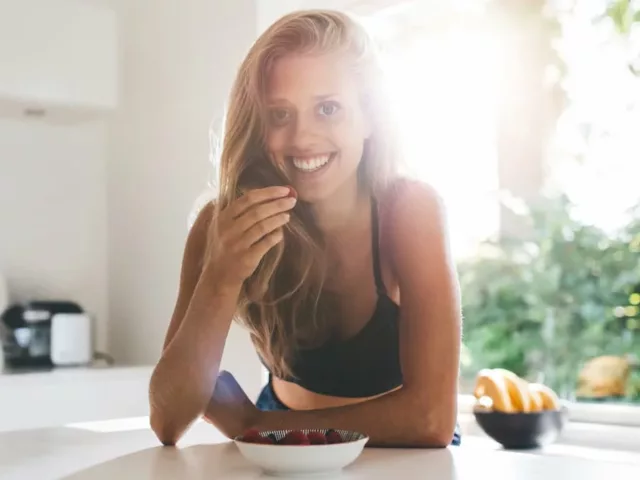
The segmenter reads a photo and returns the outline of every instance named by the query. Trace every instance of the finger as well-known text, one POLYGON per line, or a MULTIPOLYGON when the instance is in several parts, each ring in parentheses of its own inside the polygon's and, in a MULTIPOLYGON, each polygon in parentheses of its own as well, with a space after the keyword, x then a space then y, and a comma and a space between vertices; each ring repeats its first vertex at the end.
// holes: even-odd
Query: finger
POLYGON ((289 187, 277 186, 252 190, 248 192, 231 204, 229 208, 232 217, 234 218, 241 215, 253 206, 271 200, 286 197, 291 193, 291 189, 289 187))
POLYGON ((288 223, 290 219, 290 213, 280 213, 265 219, 255 224, 242 235, 240 243, 243 248, 249 248, 254 244, 277 229, 288 223))
POLYGON ((280 228, 267 235, 261 240, 253 245, 249 250, 249 254, 252 260, 257 264, 268 251, 282 241, 283 237, 283 230, 280 228))
POLYGON ((242 235, 246 232, 265 220, 271 217, 282 213, 286 213, 294 207, 296 203, 296 199, 292 197, 287 197, 261 204, 253 207, 236 219, 237 234, 242 235))

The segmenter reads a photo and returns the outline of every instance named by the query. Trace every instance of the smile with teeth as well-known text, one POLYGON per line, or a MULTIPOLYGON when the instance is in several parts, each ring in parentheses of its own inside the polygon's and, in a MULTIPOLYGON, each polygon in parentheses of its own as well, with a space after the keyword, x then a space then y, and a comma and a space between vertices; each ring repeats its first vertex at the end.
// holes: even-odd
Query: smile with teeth
POLYGON ((298 156, 291 157, 294 166, 299 170, 306 172, 312 172, 318 170, 326 165, 329 161, 332 158, 333 154, 325 154, 321 155, 307 156, 302 157, 298 156))

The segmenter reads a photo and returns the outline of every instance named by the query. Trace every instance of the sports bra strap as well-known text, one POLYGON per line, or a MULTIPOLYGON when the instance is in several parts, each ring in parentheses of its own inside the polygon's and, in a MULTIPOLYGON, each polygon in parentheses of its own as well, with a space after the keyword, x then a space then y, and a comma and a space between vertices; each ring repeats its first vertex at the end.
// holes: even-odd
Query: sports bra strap
POLYGON ((376 288, 378 294, 383 295, 387 293, 382 278, 380 263, 379 240, 379 233, 378 212, 377 203, 374 196, 371 197, 371 219, 372 241, 372 249, 373 271, 376 288))

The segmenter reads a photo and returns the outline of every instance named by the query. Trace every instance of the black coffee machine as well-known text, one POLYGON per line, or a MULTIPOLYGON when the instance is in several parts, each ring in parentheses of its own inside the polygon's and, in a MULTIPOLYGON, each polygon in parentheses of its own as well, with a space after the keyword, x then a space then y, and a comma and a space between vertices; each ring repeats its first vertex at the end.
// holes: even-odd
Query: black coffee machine
POLYGON ((51 320, 54 315, 60 313, 83 313, 82 309, 75 303, 67 301, 33 301, 22 304, 12 305, 3 312, 0 318, 0 338, 4 355, 5 370, 36 370, 53 368, 51 356, 51 320))

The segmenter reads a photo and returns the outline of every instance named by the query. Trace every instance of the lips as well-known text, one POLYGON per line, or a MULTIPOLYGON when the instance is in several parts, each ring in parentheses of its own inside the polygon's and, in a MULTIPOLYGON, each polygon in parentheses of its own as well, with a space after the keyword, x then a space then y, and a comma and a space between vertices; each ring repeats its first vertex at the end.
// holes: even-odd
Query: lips
POLYGON ((289 157, 292 163, 297 170, 304 172, 313 172, 318 170, 327 165, 334 155, 333 153, 328 153, 326 154, 321 154, 306 156, 295 156, 289 157))

